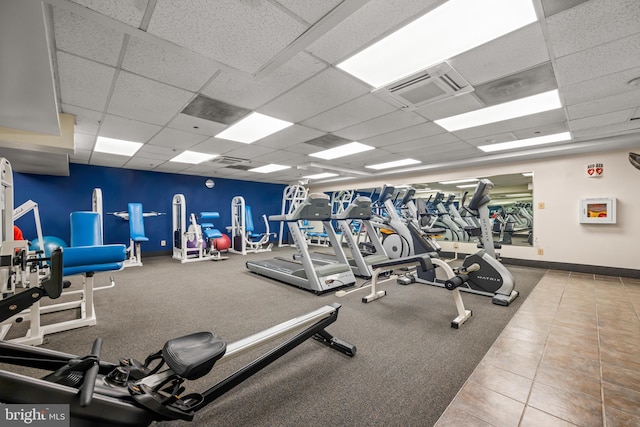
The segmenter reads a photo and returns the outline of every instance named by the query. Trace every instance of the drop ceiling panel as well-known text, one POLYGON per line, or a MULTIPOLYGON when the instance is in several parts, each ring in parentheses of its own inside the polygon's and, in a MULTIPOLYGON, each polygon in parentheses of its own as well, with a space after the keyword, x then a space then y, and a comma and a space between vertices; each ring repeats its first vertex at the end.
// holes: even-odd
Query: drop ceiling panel
POLYGON ((184 170, 189 166, 188 164, 173 162, 167 162, 158 166, 153 170, 155 171, 169 173, 179 173, 179 172, 184 170))
POLYGON ((74 121, 75 122, 74 131, 82 133, 96 135, 102 118, 102 113, 95 111, 66 104, 62 104, 62 112, 74 115, 75 116, 74 121))
POLYGON ((135 37, 131 37, 128 43, 122 66, 126 70, 173 86, 192 91, 198 91, 218 70, 215 62, 201 56, 192 55, 186 56, 182 55, 176 50, 168 50, 158 45, 150 43, 135 37))
MULTIPOLYGON (((569 122, 570 129, 574 132, 576 131, 618 123, 627 122, 631 116, 633 109, 626 109, 609 113, 573 120, 569 122)), ((639 122, 637 126, 640 126, 639 122)))
POLYGON ((279 3, 309 23, 312 23, 317 21, 341 3, 343 0, 326 0, 322 1, 312 0, 278 0, 279 3))
POLYGON ((104 119, 100 131, 100 136, 137 142, 147 142, 162 129, 160 126, 107 114, 104 119))
POLYGON ((544 40, 544 36, 540 23, 534 23, 457 56, 448 61, 462 76, 474 86, 506 76, 535 66, 550 60, 544 40), (522 45, 528 48, 522 49, 522 45))
POLYGON ((479 138, 470 138, 464 140, 468 143, 475 146, 512 141, 517 139, 514 133, 510 132, 503 133, 484 136, 479 138))
POLYGON ((163 164, 166 160, 161 160, 139 156, 136 155, 129 160, 123 167, 128 169, 145 170, 152 170, 157 167, 163 164))
POLYGON ((401 23, 416 19, 441 1, 437 0, 372 0, 366 4, 318 40, 310 45, 307 50, 328 62, 333 64, 355 53, 365 46, 389 32, 401 23))
POLYGON ((124 38, 124 34, 61 8, 53 7, 54 19, 55 43, 57 49, 116 67, 124 38))
POLYGON ((62 103, 76 106, 92 110, 102 111, 106 105, 107 99, 115 71, 113 68, 91 61, 61 52, 58 52, 57 56, 61 98, 62 103))
MULTIPOLYGON (((440 158, 446 153, 455 152, 467 152, 476 155, 478 154, 478 150, 473 146, 461 141, 453 142, 432 146, 425 150, 418 153, 421 157, 432 158, 436 161, 440 158)), ((429 162, 433 162, 430 159, 429 162)))
POLYGON ((550 124, 566 122, 565 112, 562 108, 554 110, 513 119, 457 131, 452 133, 462 139, 479 137, 519 130, 545 126, 550 124))
POLYGON ((398 109, 387 102, 374 95, 370 94, 366 94, 358 98, 336 107, 304 121, 302 124, 328 132, 336 131, 392 112, 398 109))
POLYGON ((195 145, 207 139, 207 137, 202 135, 182 131, 169 128, 164 128, 151 139, 147 143, 151 145, 185 149, 189 149, 195 145))
POLYGON ((640 10, 637 0, 591 0, 546 19, 546 25, 549 37, 549 44, 554 54, 559 57, 586 50, 639 32, 640 10))
POLYGON ((91 156, 89 164, 99 166, 115 167, 118 168, 123 166, 130 158, 127 156, 111 155, 113 154, 101 153, 93 152, 91 156))
POLYGON ((227 127, 227 125, 193 116, 180 113, 169 122, 166 125, 171 128, 208 136, 213 136, 219 133, 227 127))
POLYGON ((218 0, 215 7, 209 7, 209 0, 175 1, 166 0, 157 3, 148 28, 149 33, 188 48, 209 58, 217 60, 248 73, 254 73, 306 30, 307 28, 298 21, 269 2, 262 0, 247 2, 240 2, 232 0, 218 0))
POLYGON ((354 141, 367 138, 386 133, 407 127, 416 125, 427 122, 424 118, 412 112, 402 111, 397 111, 392 113, 370 120, 361 123, 338 131, 334 133, 339 136, 354 141))
POLYGON ((422 154, 422 152, 430 153, 431 148, 441 145, 460 142, 460 139, 451 134, 447 133, 443 133, 441 134, 425 138, 421 138, 406 142, 385 147, 385 150, 394 153, 404 153, 409 154, 418 153, 422 154))
POLYGON ((567 105, 571 105, 590 101, 594 101, 606 97, 626 93, 635 89, 628 84, 629 81, 640 76, 640 67, 636 67, 631 69, 570 85, 563 87, 562 92, 563 97, 567 105))
POLYGON ((180 112, 193 96, 193 93, 179 89, 122 71, 119 74, 113 94, 107 111, 112 114, 127 117, 154 124, 163 125, 180 112))
POLYGON ((497 105, 523 98, 550 91, 558 88, 551 62, 547 62, 537 66, 476 86, 473 95, 481 100, 485 106, 490 106, 497 105))
MULTIPOLYGON (((285 150, 301 154, 307 154, 316 153, 322 151, 322 148, 308 144, 303 143, 299 143, 288 147, 285 150)), ((320 160, 319 158, 309 157, 310 161, 320 160)))
POLYGON ((621 94, 603 98, 593 101, 568 106, 568 115, 570 120, 574 120, 586 117, 594 116, 605 113, 637 107, 640 99, 640 89, 621 94))
POLYGON ((318 74, 275 100, 260 108, 260 112, 277 118, 294 122, 299 122, 358 97, 368 92, 366 87, 341 73, 333 69, 328 69, 318 74))
MULTIPOLYGON (((631 133, 638 133, 640 130, 640 123, 637 121, 630 121, 618 123, 576 131, 573 138, 580 138, 591 139, 631 133)), ((635 139, 637 143, 637 138, 635 138, 635 139)))
POLYGON ((256 109, 311 77, 328 66, 305 52, 301 52, 285 63, 263 79, 257 80, 243 72, 231 70, 224 70, 201 92, 208 96, 231 104, 256 109))
POLYGON ((549 17, 553 15, 575 6, 583 2, 589 0, 541 0, 544 11, 544 16, 549 17))
POLYGON ((415 113, 430 120, 435 120, 460 114, 485 107, 484 106, 481 101, 471 93, 465 94, 445 99, 436 103, 428 104, 414 111, 415 113))
POLYGON ((561 85, 568 85, 618 72, 624 70, 635 68, 640 66, 640 31, 637 34, 605 44, 593 48, 586 51, 582 51, 566 56, 557 59, 555 67, 558 81, 561 85))
POLYGON ((512 133, 516 136, 517 139, 525 139, 552 134, 555 134, 569 131, 570 130, 567 122, 562 121, 560 122, 550 123, 546 124, 538 125, 534 127, 525 129, 518 130, 514 130, 512 133))
POLYGON ((93 149, 96 139, 95 134, 91 135, 82 133, 74 132, 74 146, 76 151, 81 150, 90 151, 93 149))
POLYGON ((246 146, 246 144, 231 141, 217 138, 209 138, 204 141, 198 144, 191 147, 191 150, 201 152, 213 154, 224 154, 230 151, 246 146))
POLYGON ((430 161, 430 163, 436 163, 457 162, 462 161, 466 159, 476 159, 480 157, 486 156, 486 154, 475 148, 462 148, 458 149, 445 151, 438 153, 434 153, 434 157, 430 161))
POLYGON ((253 143, 253 145, 268 147, 276 149, 283 149, 321 136, 325 133, 300 125, 295 124, 276 133, 261 139, 253 143))
POLYGON ((434 123, 428 122, 383 134, 369 138, 362 139, 358 142, 377 147, 386 147, 423 137, 427 137, 443 133, 442 132, 442 128, 434 123))
POLYGON ((163 161, 167 161, 172 158, 179 154, 175 148, 167 147, 145 144, 134 154, 133 158, 145 158, 163 161))
POLYGON ((147 6, 148 0, 120 1, 110 1, 106 2, 101 0, 70 0, 75 3, 79 4, 102 14, 123 22, 136 28, 140 26, 145 10, 147 6))
POLYGON ((311 161, 307 155, 292 152, 284 150, 278 150, 261 156, 259 159, 262 162, 268 163, 283 164, 294 166, 311 161))
POLYGON ((242 144, 242 147, 237 148, 231 151, 225 152, 225 156, 238 157, 238 158, 249 159, 253 160, 254 159, 260 161, 261 156, 274 152, 275 150, 267 147, 255 146, 251 144, 242 144))
POLYGON ((213 172, 215 168, 212 163, 208 162, 204 162, 196 165, 191 165, 182 171, 182 173, 199 175, 206 174, 213 172))

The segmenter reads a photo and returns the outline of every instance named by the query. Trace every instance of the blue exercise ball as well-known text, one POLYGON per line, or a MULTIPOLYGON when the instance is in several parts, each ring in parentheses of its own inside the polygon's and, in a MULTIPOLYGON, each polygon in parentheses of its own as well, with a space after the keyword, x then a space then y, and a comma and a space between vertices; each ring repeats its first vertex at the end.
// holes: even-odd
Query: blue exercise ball
MULTIPOLYGON (((62 239, 58 237, 54 236, 43 236, 44 257, 50 257, 52 252, 59 247, 68 247, 67 243, 62 239)), ((37 238, 31 241, 30 240, 29 250, 34 251, 40 250, 40 240, 37 238)))

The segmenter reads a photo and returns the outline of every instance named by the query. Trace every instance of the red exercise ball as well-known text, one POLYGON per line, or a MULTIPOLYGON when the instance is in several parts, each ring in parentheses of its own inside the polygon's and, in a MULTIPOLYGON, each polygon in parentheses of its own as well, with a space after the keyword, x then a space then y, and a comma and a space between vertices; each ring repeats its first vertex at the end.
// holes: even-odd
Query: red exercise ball
POLYGON ((225 234, 221 235, 223 236, 213 239, 213 248, 219 251, 226 251, 230 248, 231 244, 231 241, 229 237, 225 234))

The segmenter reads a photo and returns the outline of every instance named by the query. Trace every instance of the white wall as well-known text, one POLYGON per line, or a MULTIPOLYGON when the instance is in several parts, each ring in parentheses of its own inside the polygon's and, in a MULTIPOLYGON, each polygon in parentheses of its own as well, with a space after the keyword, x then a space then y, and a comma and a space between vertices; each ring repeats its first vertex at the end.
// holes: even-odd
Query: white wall
MULTIPOLYGON (((636 148, 593 153, 496 166, 444 172, 417 174, 407 178, 358 182, 358 188, 379 187, 385 184, 397 185, 424 182, 432 182, 458 178, 487 176, 534 171, 533 188, 534 228, 534 247, 504 246, 500 252, 503 257, 640 270, 640 170, 635 169, 628 161, 628 152, 640 152, 640 146, 636 148), (617 223, 612 225, 596 224, 580 224, 579 219, 580 198, 615 197, 617 201, 617 223), (587 178, 586 165, 601 162, 604 166, 604 176, 597 178, 587 178), (544 203, 544 209, 539 209, 539 203, 544 203), (543 255, 538 255, 538 249, 543 249, 543 255)), ((312 191, 330 191, 350 188, 345 181, 340 186, 327 184, 312 187, 312 191)), ((460 243, 460 251, 468 253, 475 252, 475 245, 460 243)), ((452 243, 440 242, 444 250, 453 251, 452 243)))

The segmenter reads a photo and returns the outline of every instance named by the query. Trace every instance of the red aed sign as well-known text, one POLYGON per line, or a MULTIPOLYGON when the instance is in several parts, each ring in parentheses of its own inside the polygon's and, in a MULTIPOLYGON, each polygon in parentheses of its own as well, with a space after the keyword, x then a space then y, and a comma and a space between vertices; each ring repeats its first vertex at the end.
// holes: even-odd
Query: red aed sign
POLYGON ((586 166, 586 172, 588 177, 599 177, 603 176, 604 172, 604 167, 602 163, 593 163, 586 166))

